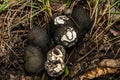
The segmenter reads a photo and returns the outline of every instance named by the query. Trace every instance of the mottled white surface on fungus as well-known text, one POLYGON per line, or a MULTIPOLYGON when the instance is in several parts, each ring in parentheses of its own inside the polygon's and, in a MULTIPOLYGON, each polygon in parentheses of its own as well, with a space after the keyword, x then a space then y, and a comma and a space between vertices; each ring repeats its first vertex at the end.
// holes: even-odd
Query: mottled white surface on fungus
POLYGON ((69 18, 67 16, 63 15, 61 16, 59 16, 55 17, 54 22, 55 25, 61 24, 65 24, 65 20, 69 20, 69 18))
POLYGON ((49 51, 47 55, 47 60, 45 64, 45 68, 50 76, 54 77, 58 76, 64 72, 65 65, 64 61, 65 55, 65 49, 61 46, 59 45, 49 51))
POLYGON ((53 56, 62 58, 64 55, 60 49, 56 48, 54 48, 56 49, 52 51, 52 54, 53 56))
POLYGON ((61 41, 65 41, 70 42, 75 41, 76 37, 77 39, 77 34, 73 28, 69 27, 66 31, 66 33, 61 37, 61 41))
POLYGON ((62 63, 65 55, 60 49, 56 48, 51 50, 51 54, 48 54, 48 59, 51 61, 53 61, 60 60, 62 63))
POLYGON ((65 66, 66 65, 62 65, 65 63, 61 64, 56 64, 56 67, 54 69, 57 73, 63 70, 65 66))

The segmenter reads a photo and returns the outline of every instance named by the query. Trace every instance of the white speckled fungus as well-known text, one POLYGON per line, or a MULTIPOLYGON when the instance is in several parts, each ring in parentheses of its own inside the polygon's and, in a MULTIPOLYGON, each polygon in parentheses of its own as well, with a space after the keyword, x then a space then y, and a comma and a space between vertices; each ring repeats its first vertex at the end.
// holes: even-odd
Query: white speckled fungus
POLYGON ((77 39, 77 34, 74 30, 73 28, 69 27, 68 29, 67 27, 66 33, 61 37, 61 41, 65 41, 70 42, 75 41, 76 37, 77 39))
POLYGON ((62 46, 58 45, 57 46, 49 51, 47 55, 47 60, 45 64, 45 68, 50 76, 55 77, 59 76, 60 75, 64 72, 65 65, 64 60, 66 51, 65 50, 62 46))
POLYGON ((63 15, 61 16, 59 16, 55 17, 54 22, 55 25, 61 24, 65 24, 65 20, 69 20, 69 18, 67 16, 63 15))

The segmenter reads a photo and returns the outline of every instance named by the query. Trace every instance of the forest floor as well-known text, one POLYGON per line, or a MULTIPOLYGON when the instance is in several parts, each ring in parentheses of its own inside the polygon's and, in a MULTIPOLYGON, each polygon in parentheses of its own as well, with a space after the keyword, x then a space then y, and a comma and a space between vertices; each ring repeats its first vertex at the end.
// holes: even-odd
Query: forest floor
MULTIPOLYGON (((116 60, 120 60, 120 0, 68 0, 0 0, 0 80, 59 80, 82 80, 84 79, 80 78, 86 75, 91 77, 87 79, 108 80, 120 80, 120 63, 116 62, 116 60), (65 71, 61 76, 53 78, 48 76, 46 72, 47 71, 44 71, 38 74, 27 74, 25 70, 24 69, 24 61, 23 57, 24 53, 24 47, 27 45, 26 40, 27 33, 33 26, 34 25, 40 26, 45 28, 49 26, 49 22, 53 14, 58 13, 62 13, 68 8, 75 6, 75 5, 79 5, 87 9, 90 13, 90 17, 93 23, 92 27, 87 34, 86 34, 80 47, 75 48, 69 53, 67 53, 66 58, 66 66, 65 71), (113 60, 113 64, 118 65, 111 67, 113 66, 102 67, 99 65, 100 61, 104 60, 105 59, 109 59, 113 60)), ((110 62, 108 61, 108 63, 112 63, 110 62)))

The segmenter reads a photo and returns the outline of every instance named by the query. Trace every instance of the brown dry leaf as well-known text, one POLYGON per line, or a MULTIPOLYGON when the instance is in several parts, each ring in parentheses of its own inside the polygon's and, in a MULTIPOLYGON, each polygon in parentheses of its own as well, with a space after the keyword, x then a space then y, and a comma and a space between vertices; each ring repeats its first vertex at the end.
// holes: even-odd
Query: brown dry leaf
POLYGON ((112 74, 118 72, 118 69, 117 68, 113 68, 105 67, 106 68, 102 67, 104 68, 100 67, 96 67, 95 69, 88 71, 84 74, 80 76, 80 80, 85 80, 97 78, 103 75, 110 74, 112 74))
POLYGON ((99 66, 106 67, 114 67, 112 68, 120 67, 120 59, 103 59, 99 64, 99 66))

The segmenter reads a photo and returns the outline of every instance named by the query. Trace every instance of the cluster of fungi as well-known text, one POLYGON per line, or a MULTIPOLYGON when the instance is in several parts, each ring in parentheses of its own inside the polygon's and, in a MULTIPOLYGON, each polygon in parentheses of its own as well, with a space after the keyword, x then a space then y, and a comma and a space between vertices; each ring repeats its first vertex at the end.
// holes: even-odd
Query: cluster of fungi
POLYGON ((89 14, 84 8, 76 6, 76 7, 73 8, 71 15, 62 14, 60 15, 54 16, 50 22, 49 30, 47 30, 41 27, 37 26, 38 27, 34 26, 28 33, 27 39, 28 41, 28 46, 26 46, 25 50, 25 54, 24 58, 25 62, 25 70, 30 73, 38 73, 43 70, 45 69, 49 75, 49 76, 56 77, 60 75, 64 72, 65 67, 65 63, 64 58, 65 60, 65 54, 67 53, 66 49, 68 49, 77 45, 81 42, 85 34, 85 33, 89 31, 92 25, 89 14))

